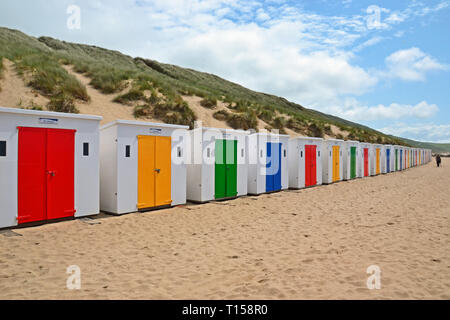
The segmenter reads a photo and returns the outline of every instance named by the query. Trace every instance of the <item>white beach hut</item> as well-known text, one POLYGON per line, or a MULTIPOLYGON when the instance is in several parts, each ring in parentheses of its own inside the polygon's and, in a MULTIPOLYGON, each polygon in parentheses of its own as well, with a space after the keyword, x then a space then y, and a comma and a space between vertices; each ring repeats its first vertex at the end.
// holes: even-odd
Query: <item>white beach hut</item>
POLYGON ((281 135, 264 132, 251 134, 247 137, 248 145, 249 163, 248 186, 248 193, 255 195, 266 193, 281 191, 289 188, 289 166, 288 159, 289 135, 281 135))
POLYGON ((405 169, 408 169, 410 167, 409 162, 409 149, 408 147, 404 147, 404 157, 405 169))
POLYGON ((288 155, 289 161, 289 188, 294 189, 299 189, 323 184, 322 183, 322 172, 321 149, 323 141, 323 138, 299 137, 294 137, 289 142, 289 151, 288 155))
POLYGON ((372 144, 372 154, 371 171, 371 175, 374 176, 381 174, 382 150, 382 145, 380 144, 372 144))
POLYGON ((400 163, 400 147, 398 145, 394 145, 393 147, 394 153, 394 164, 393 171, 399 171, 401 170, 400 163))
POLYGON ((342 140, 330 139, 324 141, 322 145, 322 171, 323 184, 329 184, 343 180, 343 147, 344 141, 342 140))
POLYGON ((380 160, 381 162, 380 167, 381 165, 380 171, 381 169, 381 174, 386 174, 387 172, 387 166, 386 147, 385 145, 381 145, 380 160))
POLYGON ((360 158, 359 156, 360 162, 360 167, 359 165, 360 171, 360 176, 363 177, 369 177, 370 175, 370 170, 372 161, 371 156, 371 144, 369 143, 360 143, 360 158))
POLYGON ((101 183, 101 195, 100 206, 102 211, 114 214, 123 214, 132 212, 148 210, 179 205, 186 203, 186 171, 185 156, 188 127, 184 126, 138 121, 117 120, 101 127, 100 133, 101 141, 100 151, 101 167, 100 179, 101 183))
POLYGON ((395 157, 392 145, 385 145, 384 147, 385 165, 385 173, 390 173, 394 171, 394 163, 395 157))
POLYGON ((345 141, 343 144, 343 180, 349 180, 354 179, 358 177, 359 165, 359 141, 345 141))
POLYGON ((0 228, 11 227, 33 223, 41 223, 46 221, 80 217, 99 214, 99 124, 102 117, 95 116, 6 108, 0 107, 0 228))
POLYGON ((188 174, 187 199, 194 202, 202 203, 214 200, 221 200, 247 195, 248 166, 247 137, 249 133, 247 131, 226 129, 210 128, 201 127, 190 131, 189 136, 188 174))

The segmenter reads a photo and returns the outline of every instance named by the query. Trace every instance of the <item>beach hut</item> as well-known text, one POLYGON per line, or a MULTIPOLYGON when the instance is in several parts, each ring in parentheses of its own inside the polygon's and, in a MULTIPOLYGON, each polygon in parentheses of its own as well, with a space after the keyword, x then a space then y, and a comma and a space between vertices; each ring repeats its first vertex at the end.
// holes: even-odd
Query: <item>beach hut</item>
POLYGON ((400 157, 399 146, 395 145, 394 147, 393 145, 394 153, 394 168, 393 166, 394 171, 399 171, 400 169, 399 163, 400 161, 400 157))
POLYGON ((402 170, 406 170, 406 159, 407 161, 406 149, 403 145, 401 148, 403 157, 402 158, 402 170))
POLYGON ((212 128, 201 127, 190 131, 189 138, 187 174, 187 199, 194 202, 203 203, 215 200, 221 200, 235 198, 241 196, 247 195, 248 171, 247 137, 249 133, 247 131, 239 130, 212 128))
POLYGON ((380 144, 373 144, 372 147, 372 154, 371 171, 371 175, 374 176, 381 174, 382 151, 382 145, 380 144))
POLYGON ((46 221, 80 217, 94 215, 99 213, 99 125, 102 117, 95 116, 6 108, 0 107, 0 228, 11 227, 33 223, 41 223, 46 221))
POLYGON ((380 150, 380 157, 381 165, 380 163, 381 169, 380 167, 381 173, 382 174, 386 174, 387 172, 387 162, 386 151, 386 147, 385 145, 381 145, 380 150))
POLYGON ((324 140, 322 147, 322 172, 323 184, 329 184, 344 180, 343 179, 343 149, 344 141, 335 139, 324 140))
POLYGON ((359 141, 345 141, 343 144, 343 180, 349 180, 354 179, 358 177, 358 167, 359 161, 358 163, 359 149, 359 141))
POLYGON ((411 154, 410 149, 411 148, 407 147, 407 167, 410 168, 411 168, 411 154))
POLYGON ((247 137, 248 145, 249 172, 248 173, 248 193, 255 195, 266 193, 275 192, 288 189, 289 185, 289 164, 288 159, 289 135, 281 135, 264 132, 251 134, 247 137))
POLYGON ((385 156, 384 154, 385 160, 385 173, 390 173, 392 172, 393 164, 392 150, 393 146, 391 145, 386 145, 384 146, 384 150, 385 156))
POLYGON ((188 127, 184 126, 138 121, 117 120, 101 127, 100 132, 100 155, 101 167, 100 174, 101 188, 100 207, 102 211, 118 215, 133 212, 168 207, 186 203, 186 165, 184 156, 186 149, 187 131, 188 127))
POLYGON ((323 141, 323 138, 299 137, 289 140, 289 151, 288 155, 289 165, 289 188, 294 189, 299 189, 322 184, 322 172, 321 149, 323 141))
POLYGON ((361 174, 359 175, 362 177, 369 177, 370 175, 370 168, 372 160, 370 156, 371 152, 371 144, 367 143, 360 143, 360 158, 359 156, 360 162, 360 166, 359 166, 361 174))

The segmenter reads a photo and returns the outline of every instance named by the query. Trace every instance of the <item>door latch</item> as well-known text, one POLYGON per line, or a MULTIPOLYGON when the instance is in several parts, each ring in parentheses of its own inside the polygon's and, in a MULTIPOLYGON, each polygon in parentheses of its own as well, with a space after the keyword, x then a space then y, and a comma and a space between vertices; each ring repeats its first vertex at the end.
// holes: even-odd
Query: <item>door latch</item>
POLYGON ((160 173, 161 169, 155 169, 155 172, 160 173))
POLYGON ((47 171, 48 174, 53 177, 55 176, 55 171, 47 171))

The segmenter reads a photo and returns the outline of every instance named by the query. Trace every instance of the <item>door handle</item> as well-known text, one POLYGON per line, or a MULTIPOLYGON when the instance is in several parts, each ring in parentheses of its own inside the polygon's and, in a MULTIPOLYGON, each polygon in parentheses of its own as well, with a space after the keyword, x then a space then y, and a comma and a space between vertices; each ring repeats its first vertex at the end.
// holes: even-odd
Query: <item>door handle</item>
POLYGON ((155 169, 155 172, 160 173, 161 169, 155 169))
POLYGON ((55 176, 56 172, 54 171, 47 171, 47 173, 53 177, 55 176))

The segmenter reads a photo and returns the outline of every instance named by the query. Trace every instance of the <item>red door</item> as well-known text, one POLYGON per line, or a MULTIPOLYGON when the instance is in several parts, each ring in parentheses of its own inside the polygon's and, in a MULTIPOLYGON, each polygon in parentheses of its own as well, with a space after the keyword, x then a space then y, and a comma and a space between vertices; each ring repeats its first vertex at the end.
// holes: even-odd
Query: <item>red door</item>
POLYGON ((310 145, 306 145, 305 148, 305 185, 306 187, 313 186, 317 184, 317 173, 316 152, 316 146, 310 145))
POLYGON ((18 178, 18 220, 19 224, 74 216, 74 139, 75 131, 71 130, 19 127, 18 178))
POLYGON ((75 212, 74 207, 74 139, 75 131, 71 130, 51 129, 47 129, 47 218, 49 220, 69 217, 73 217, 75 212))
POLYGON ((37 221, 41 221, 46 219, 46 154, 46 130, 38 128, 19 128, 18 157, 18 222, 19 224, 37 221))
POLYGON ((364 175, 365 177, 369 176, 369 152, 368 148, 365 148, 364 151, 364 175))

